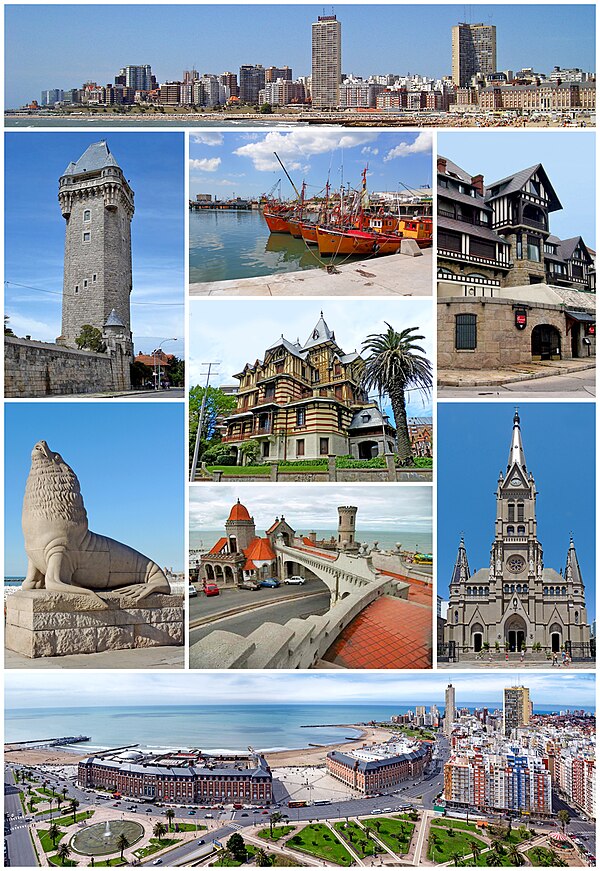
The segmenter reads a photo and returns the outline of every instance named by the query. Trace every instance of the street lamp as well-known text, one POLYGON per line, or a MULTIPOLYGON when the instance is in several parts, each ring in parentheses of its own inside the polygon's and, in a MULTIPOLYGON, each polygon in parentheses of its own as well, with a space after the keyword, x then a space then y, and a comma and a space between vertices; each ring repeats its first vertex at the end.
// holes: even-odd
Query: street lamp
POLYGON ((178 341, 177 337, 173 338, 166 338, 161 340, 158 346, 154 349, 152 353, 153 357, 153 375, 155 380, 155 384, 154 389, 158 390, 160 386, 160 357, 158 364, 158 373, 156 364, 157 356, 162 350, 162 345, 170 341, 178 341))
POLYGON ((194 482, 195 478, 198 459, 201 435, 205 410, 212 365, 213 366, 219 365, 220 361, 204 363, 200 365, 207 365, 208 369, 205 390, 202 400, 198 418, 198 423, 192 465, 190 475, 190 482, 194 482))

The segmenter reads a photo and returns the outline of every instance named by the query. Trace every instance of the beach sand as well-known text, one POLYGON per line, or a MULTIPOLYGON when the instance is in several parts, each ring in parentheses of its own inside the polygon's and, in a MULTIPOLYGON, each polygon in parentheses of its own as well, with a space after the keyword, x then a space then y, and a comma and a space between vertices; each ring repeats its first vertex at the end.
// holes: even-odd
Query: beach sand
POLYGON ((53 765, 75 765, 82 759, 86 758, 91 753, 75 753, 63 750, 59 748, 27 749, 16 750, 13 745, 7 744, 4 748, 4 761, 22 766, 53 765))
POLYGON ((325 764, 327 754, 333 750, 347 750, 357 749, 365 745, 389 740, 391 736, 389 730, 371 727, 366 727, 350 724, 340 724, 347 728, 359 730, 362 734, 358 740, 331 744, 318 747, 312 747, 300 749, 268 752, 263 753, 271 768, 313 766, 325 764))

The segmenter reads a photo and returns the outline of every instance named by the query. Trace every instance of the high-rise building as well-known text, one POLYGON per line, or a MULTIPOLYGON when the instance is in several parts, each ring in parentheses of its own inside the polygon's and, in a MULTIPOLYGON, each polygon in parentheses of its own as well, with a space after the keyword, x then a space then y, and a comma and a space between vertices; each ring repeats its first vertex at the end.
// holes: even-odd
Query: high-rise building
POLYGON ((90 325, 104 332, 107 323, 115 335, 119 327, 126 338, 130 341, 130 295, 132 288, 131 223, 134 212, 134 195, 121 169, 104 140, 89 146, 78 160, 69 164, 59 181, 59 203, 66 225, 62 317, 62 334, 58 341, 66 346, 74 347, 84 325, 90 325))
POLYGON ((472 77, 478 74, 486 76, 496 72, 496 29, 495 25, 460 23, 452 28, 452 79, 455 85, 462 87, 469 85, 472 77))
POLYGON ((41 92, 41 106, 54 106, 54 104, 58 102, 62 102, 64 98, 64 94, 63 90, 59 89, 50 89, 41 92))
POLYGON ((445 690, 445 700, 444 723, 444 733, 448 738, 451 734, 456 715, 455 694, 455 687, 450 683, 445 690))
POLYGON ((156 78, 153 76, 150 65, 129 65, 120 70, 118 75, 115 78, 115 84, 121 84, 134 90, 146 91, 153 90, 156 86, 156 78))
POLYGON ((510 737, 513 731, 520 727, 528 725, 530 719, 531 707, 529 692, 528 688, 520 686, 504 687, 503 722, 503 730, 505 735, 510 737))
POLYGON ((239 78, 239 97, 241 102, 252 104, 258 102, 259 93, 265 86, 265 68, 261 65, 244 65, 240 67, 239 78))
POLYGON ((221 84, 228 90, 228 97, 238 97, 239 93, 238 78, 236 73, 228 71, 222 73, 220 77, 221 84))
POLYGON ((334 14, 329 16, 319 16, 317 22, 312 23, 312 82, 311 91, 313 108, 322 109, 329 109, 338 107, 340 101, 341 67, 341 23, 334 14))
POLYGON ((265 73, 265 83, 275 82, 278 79, 282 79, 288 81, 292 81, 292 68, 287 65, 281 68, 273 66, 266 68, 265 73))

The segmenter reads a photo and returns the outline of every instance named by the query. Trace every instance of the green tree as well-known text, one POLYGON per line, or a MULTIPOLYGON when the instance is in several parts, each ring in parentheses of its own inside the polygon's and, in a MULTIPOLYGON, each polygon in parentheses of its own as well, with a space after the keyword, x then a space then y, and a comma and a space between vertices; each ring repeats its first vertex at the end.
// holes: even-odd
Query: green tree
POLYGON ((235 465, 236 458, 232 447, 226 443, 216 443, 207 449, 201 456, 202 460, 210 464, 217 465, 235 465))
POLYGON ((432 386, 432 364, 424 355, 424 349, 418 344, 425 336, 414 334, 418 327, 406 328, 399 333, 386 321, 387 331, 382 334, 370 334, 363 343, 363 352, 368 352, 361 378, 361 384, 364 390, 376 389, 381 394, 386 394, 390 399, 397 432, 398 453, 401 462, 405 463, 414 459, 408 431, 406 407, 406 391, 414 387, 428 396, 432 386))
POLYGON ((123 861, 123 856, 124 850, 130 846, 130 843, 126 835, 122 832, 118 837, 117 842, 117 847, 120 851, 120 857, 123 861))
POLYGON ((73 823, 77 822, 76 821, 76 812, 79 805, 79 801, 74 798, 69 801, 70 810, 73 816, 73 823))
POLYGON ((175 812, 173 808, 169 808, 165 811, 165 815, 167 819, 169 827, 170 829, 172 826, 172 822, 175 816, 175 812))
POLYGON ((63 802, 63 799, 61 795, 58 795, 56 799, 57 808, 60 814, 60 812, 61 806, 63 802))
POLYGON ((260 847, 255 850, 254 856, 256 863, 259 867, 266 867, 271 866, 272 862, 270 857, 264 849, 260 847))
POLYGON ((57 853, 58 856, 61 860, 61 864, 64 865, 70 854, 70 849, 67 842, 62 842, 59 846, 57 853))
POLYGON ((239 446, 239 452, 246 462, 245 465, 253 465, 257 460, 260 454, 261 447, 259 442, 254 439, 243 441, 239 446))
POLYGON ((10 336, 14 337, 15 335, 12 329, 9 325, 9 316, 5 314, 4 319, 4 335, 6 336, 10 336))
POLYGON ((185 363, 184 359, 179 358, 172 354, 167 374, 170 381, 173 386, 178 387, 184 386, 185 378, 185 363))
POLYGON ((237 404, 236 398, 225 393, 221 389, 196 385, 189 390, 189 434, 190 456, 193 453, 198 425, 198 419, 203 397, 206 392, 206 401, 204 410, 201 437, 201 445, 200 456, 208 446, 220 440, 217 427, 220 419, 235 409, 237 404))
POLYGON ((247 854, 246 846, 242 836, 237 831, 231 835, 227 842, 226 846, 229 853, 231 854, 235 861, 241 862, 242 864, 246 862, 247 854))
POLYGON ((459 866, 462 859, 462 855, 459 850, 454 850, 451 855, 451 859, 455 866, 455 868, 459 866))
POLYGON ((274 811, 269 817, 270 838, 274 837, 273 836, 273 826, 278 824, 289 817, 278 811, 274 811))
POLYGON ((569 812, 566 810, 562 809, 557 812, 557 818, 561 825, 563 833, 564 833, 568 824, 570 823, 571 819, 569 812))
POLYGON ((140 388, 153 381, 153 372, 151 368, 139 360, 134 360, 130 367, 131 384, 133 388, 140 388))
POLYGON ((469 842, 469 846, 473 856, 475 866, 478 864, 478 861, 481 854, 481 847, 478 841, 473 840, 469 842))
POLYGON ((55 846, 57 840, 62 833, 60 829, 55 822, 51 822, 51 824, 48 830, 48 835, 52 842, 53 846, 55 846))
POLYGON ((160 841, 167 832, 167 827, 163 822, 159 821, 153 826, 153 833, 156 838, 160 841))
POLYGON ((81 349, 87 349, 96 352, 104 351, 104 344, 102 338, 102 332, 97 328, 89 324, 84 324, 81 329, 80 335, 76 339, 77 346, 81 349))
POLYGON ((273 110, 271 105, 267 103, 261 105, 259 110, 261 114, 272 114, 273 110))
POLYGON ((520 866, 525 862, 521 853, 520 853, 516 844, 510 844, 508 848, 507 853, 509 859, 514 867, 520 866))

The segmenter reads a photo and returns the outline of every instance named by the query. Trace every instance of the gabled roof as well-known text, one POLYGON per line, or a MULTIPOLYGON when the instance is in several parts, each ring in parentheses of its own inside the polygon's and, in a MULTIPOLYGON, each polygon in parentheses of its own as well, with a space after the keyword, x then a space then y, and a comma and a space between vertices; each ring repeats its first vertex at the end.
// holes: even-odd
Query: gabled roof
POLYGON ((73 175, 96 171, 110 166, 118 168, 120 167, 111 152, 105 140, 91 144, 77 161, 69 164, 63 175, 73 175))
POLYGON ((290 353, 302 359, 306 358, 306 354, 298 342, 293 343, 286 339, 282 335, 277 341, 267 348, 267 352, 275 349, 279 347, 283 347, 290 353))
POLYGON ((538 164, 519 171, 502 179, 493 182, 486 186, 485 201, 491 201, 500 196, 504 196, 507 194, 520 191, 531 178, 536 173, 541 176, 546 191, 548 195, 549 205, 549 211, 555 211, 563 208, 551 184, 542 164, 538 164), (501 186, 501 190, 496 194, 492 195, 491 190, 501 186))
POLYGON ((269 561, 276 559, 268 538, 264 538, 256 537, 245 550, 244 552, 248 560, 269 561))
POLYGON ((210 550, 209 553, 214 555, 218 554, 226 547, 227 543, 227 538, 223 537, 216 542, 210 550))
MULTIPOLYGON (((445 158, 440 154, 437 159, 442 159, 446 161, 446 171, 445 175, 453 176, 466 183, 471 185, 472 179, 469 173, 468 173, 448 158, 445 158)), ((442 175, 444 174, 438 173, 442 175)))

